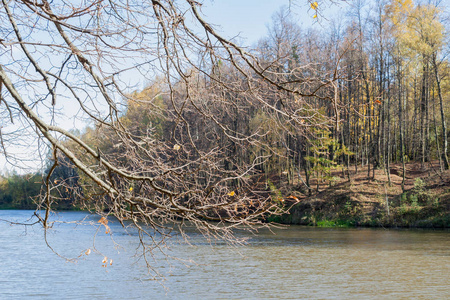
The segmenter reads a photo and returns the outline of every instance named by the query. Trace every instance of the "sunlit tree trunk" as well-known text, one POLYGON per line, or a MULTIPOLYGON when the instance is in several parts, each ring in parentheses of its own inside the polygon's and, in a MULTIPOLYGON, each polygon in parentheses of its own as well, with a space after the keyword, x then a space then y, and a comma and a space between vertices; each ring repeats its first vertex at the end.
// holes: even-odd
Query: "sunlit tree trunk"
POLYGON ((444 169, 448 170, 449 168, 449 162, 447 152, 448 146, 447 129, 444 111, 443 101, 440 80, 436 58, 436 53, 433 53, 432 57, 432 61, 434 72, 437 88, 440 106, 440 110, 442 129, 442 140, 443 146, 442 153, 442 157, 444 164, 444 169))

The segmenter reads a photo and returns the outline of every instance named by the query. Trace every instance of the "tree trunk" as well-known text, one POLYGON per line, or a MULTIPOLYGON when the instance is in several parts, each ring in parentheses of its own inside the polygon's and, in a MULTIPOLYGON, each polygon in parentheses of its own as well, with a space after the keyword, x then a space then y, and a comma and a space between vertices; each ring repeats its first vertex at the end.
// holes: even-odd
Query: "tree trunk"
POLYGON ((402 101, 401 78, 402 80, 401 71, 401 62, 400 60, 398 67, 398 93, 399 115, 399 124, 400 146, 400 152, 402 164, 402 181, 401 185, 403 193, 405 190, 404 186, 405 184, 405 157, 404 146, 403 125, 403 105, 402 101))
POLYGON ((444 164, 444 169, 448 170, 449 168, 449 162, 447 154, 448 143, 447 134, 447 130, 444 111, 442 95, 440 84, 440 80, 438 72, 437 64, 436 59, 436 54, 435 52, 432 56, 432 60, 435 78, 437 86, 439 100, 440 106, 440 110, 442 126, 442 137, 443 141, 442 157, 444 164))

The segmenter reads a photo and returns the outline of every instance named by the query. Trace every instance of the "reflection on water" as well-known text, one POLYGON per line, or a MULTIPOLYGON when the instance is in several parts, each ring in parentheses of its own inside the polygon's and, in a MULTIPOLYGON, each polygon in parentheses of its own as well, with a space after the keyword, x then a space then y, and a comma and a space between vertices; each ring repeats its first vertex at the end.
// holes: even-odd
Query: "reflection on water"
MULTIPOLYGON (((83 256, 76 264, 66 262, 52 253, 45 244, 41 227, 12 226, 0 221, 0 299, 151 299, 155 298, 180 299, 305 299, 396 299, 400 298, 450 299, 450 231, 361 229, 328 229, 292 226, 284 230, 276 230, 276 236, 266 230, 252 237, 248 246, 235 249, 220 243, 212 247, 196 233, 190 233, 192 246, 181 244, 173 245, 170 254, 187 259, 195 259, 196 263, 186 267, 174 260, 171 265, 159 262, 160 271, 166 274, 165 290, 160 283, 148 279, 144 262, 134 256, 137 246, 137 238, 134 232, 126 232, 116 223, 111 225, 114 239, 120 246, 116 247, 109 237, 102 232, 95 238, 96 245, 105 255, 114 259, 113 265, 103 269, 101 262, 104 256, 96 255, 83 256)), ((55 227, 48 237, 55 250, 67 256, 77 256, 84 250, 91 247, 95 228, 91 226, 76 226, 72 223, 55 227)), ((28 211, 0 211, 0 219, 24 220, 32 214, 28 211)), ((57 215, 62 220, 77 220, 83 218, 84 213, 68 212, 57 215)))

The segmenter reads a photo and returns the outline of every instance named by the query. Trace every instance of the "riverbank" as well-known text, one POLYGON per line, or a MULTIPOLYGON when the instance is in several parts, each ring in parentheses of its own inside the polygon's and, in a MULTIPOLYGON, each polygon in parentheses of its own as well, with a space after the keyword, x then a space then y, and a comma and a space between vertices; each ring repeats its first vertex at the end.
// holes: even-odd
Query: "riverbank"
MULTIPOLYGON (((295 184, 286 185, 285 178, 272 176, 269 180, 258 182, 265 185, 267 189, 267 196, 271 193, 273 198, 277 201, 284 198, 285 207, 293 206, 288 213, 280 216, 272 216, 267 220, 279 223, 331 227, 340 226, 344 227, 357 226, 386 227, 450 228, 450 170, 440 172, 439 161, 433 161, 422 166, 420 162, 413 162, 406 164, 406 176, 404 192, 401 187, 402 179, 402 164, 391 164, 390 173, 391 185, 385 171, 381 169, 371 170, 369 177, 367 167, 358 166, 358 171, 354 166, 350 168, 350 179, 340 170, 334 170, 330 177, 334 180, 310 181, 310 185, 315 188, 311 196, 307 196, 307 190, 304 184, 300 181, 295 184)), ((35 209, 36 205, 33 200, 40 192, 40 181, 31 176, 13 176, 7 179, 0 177, 0 209, 35 209)), ((72 199, 66 199, 54 204, 53 210, 80 210, 73 205, 72 199)))
POLYGON ((292 207, 288 214, 272 218, 271 221, 287 224, 309 225, 329 227, 344 226, 411 227, 436 228, 450 228, 450 170, 439 172, 439 161, 434 161, 423 166, 416 162, 406 164, 406 178, 404 192, 401 187, 402 179, 402 164, 392 164, 390 174, 391 182, 389 186, 388 177, 384 170, 370 171, 370 178, 366 167, 359 167, 357 173, 354 167, 350 169, 350 180, 339 170, 333 172, 334 184, 326 183, 319 185, 319 191, 309 197, 298 191, 290 192, 281 190, 286 199, 296 198, 299 202, 292 207))

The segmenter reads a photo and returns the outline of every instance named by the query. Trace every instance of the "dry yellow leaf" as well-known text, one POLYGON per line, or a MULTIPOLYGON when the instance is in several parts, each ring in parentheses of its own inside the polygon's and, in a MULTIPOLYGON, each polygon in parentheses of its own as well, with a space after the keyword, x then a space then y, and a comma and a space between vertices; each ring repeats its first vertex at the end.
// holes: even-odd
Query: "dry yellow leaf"
POLYGON ((235 194, 235 192, 233 191, 230 192, 226 195, 230 196, 234 196, 235 194))
POLYGON ((314 2, 310 4, 312 9, 317 10, 318 6, 318 2, 314 1, 316 2, 314 2))
POLYGON ((181 146, 177 144, 176 143, 173 147, 173 149, 177 151, 181 149, 181 146))
POLYGON ((103 217, 97 222, 106 226, 108 224, 108 220, 104 217, 103 217))

